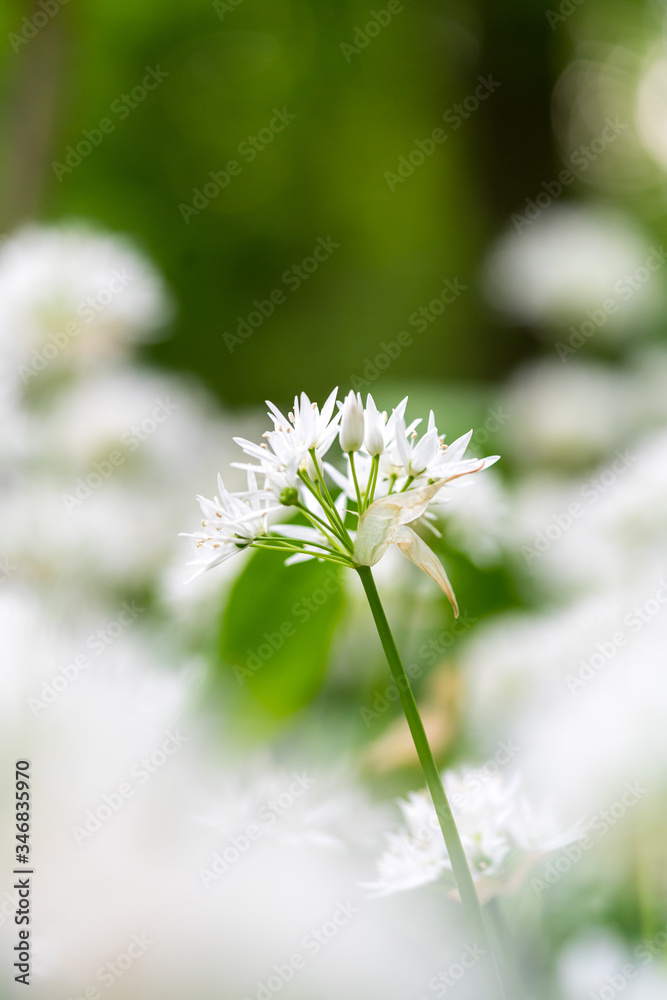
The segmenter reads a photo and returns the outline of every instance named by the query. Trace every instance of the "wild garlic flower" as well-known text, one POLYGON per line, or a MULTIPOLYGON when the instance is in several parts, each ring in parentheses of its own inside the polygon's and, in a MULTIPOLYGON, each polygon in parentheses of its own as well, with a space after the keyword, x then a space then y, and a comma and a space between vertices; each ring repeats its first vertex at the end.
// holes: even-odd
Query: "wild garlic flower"
POLYGON ((405 426, 406 396, 390 414, 380 413, 370 394, 364 409, 359 393, 350 392, 336 411, 337 393, 334 389, 321 408, 304 393, 295 398, 293 409, 286 417, 273 403, 267 402, 273 427, 259 445, 242 437, 233 439, 253 462, 232 463, 248 472, 248 491, 229 494, 219 478, 220 497, 212 501, 199 498, 204 516, 203 530, 192 534, 201 553, 194 562, 201 573, 250 546, 283 550, 289 563, 307 559, 329 560, 353 568, 375 565, 392 543, 441 587, 457 612, 454 595, 442 564, 409 523, 428 523, 430 505, 442 501, 441 493, 447 485, 481 471, 499 458, 463 459, 472 431, 447 447, 431 412, 425 433, 418 439, 419 418, 405 426), (345 473, 323 459, 337 438, 348 465, 345 473), (295 516, 292 522, 269 525, 269 516, 282 513, 282 521, 290 508, 295 516))
MULTIPOLYGON (((443 774, 444 785, 479 896, 483 900, 514 888, 539 858, 583 837, 586 832, 580 824, 565 828, 557 824, 548 808, 536 809, 521 790, 521 779, 518 775, 506 782, 501 774, 490 774, 485 769, 463 768, 460 773, 448 771, 443 774)), ((388 848, 379 859, 377 881, 365 885, 374 897, 381 897, 441 880, 450 892, 455 890, 454 874, 432 800, 425 791, 410 793, 406 799, 398 800, 404 823, 400 832, 388 834, 388 848)))
POLYGON ((218 565, 267 534, 267 514, 281 510, 277 505, 271 505, 272 495, 258 488, 254 474, 248 472, 248 491, 231 493, 226 490, 222 478, 218 475, 219 497, 209 500, 202 496, 197 496, 203 516, 202 525, 203 530, 186 535, 196 539, 196 546, 202 555, 189 563, 199 567, 191 580, 206 570, 218 565))

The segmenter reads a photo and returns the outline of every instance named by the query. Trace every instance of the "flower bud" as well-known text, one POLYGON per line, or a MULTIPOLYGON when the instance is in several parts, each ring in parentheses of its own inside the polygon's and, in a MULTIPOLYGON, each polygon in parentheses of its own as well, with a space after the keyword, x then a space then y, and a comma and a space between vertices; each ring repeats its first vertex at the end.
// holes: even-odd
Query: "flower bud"
POLYGON ((309 453, 306 460, 306 470, 308 475, 313 482, 316 482, 321 479, 320 473, 321 465, 321 460, 319 455, 317 456, 318 460, 318 464, 316 465, 312 458, 311 454, 309 453))
POLYGON ((341 423, 339 432, 341 449, 345 453, 358 451, 364 441, 364 411, 360 394, 350 391, 343 402, 341 423))
POLYGON ((367 404, 364 419, 364 443, 367 451, 372 457, 380 455, 384 452, 385 445, 384 438, 384 423, 382 418, 378 412, 376 405, 370 393, 367 398, 367 404))

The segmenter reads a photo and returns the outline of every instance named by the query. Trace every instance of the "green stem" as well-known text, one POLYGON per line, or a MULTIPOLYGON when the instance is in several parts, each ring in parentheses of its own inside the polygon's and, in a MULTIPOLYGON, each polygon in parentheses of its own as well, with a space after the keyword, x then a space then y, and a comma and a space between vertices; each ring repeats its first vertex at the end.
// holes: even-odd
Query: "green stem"
POLYGON ((432 753, 412 690, 387 620, 370 567, 360 565, 357 570, 361 579, 387 660, 395 683, 421 765, 423 773, 433 801, 464 910, 477 944, 487 952, 497 999, 506 1000, 503 984, 482 909, 455 821, 444 788, 439 771, 432 753))
POLYGON ((339 551, 347 556, 346 550, 341 547, 339 537, 333 534, 326 522, 316 514, 308 509, 304 503, 297 502, 294 506, 302 512, 307 519, 325 535, 339 551))
POLYGON ((350 552, 353 550, 353 544, 331 496, 321 467, 315 449, 310 449, 309 453, 314 466, 317 471, 319 478, 318 484, 321 489, 325 502, 322 506, 326 509, 326 505, 329 505, 331 517, 337 522, 341 539, 350 552))
MULTIPOLYGON (((349 557, 343 554, 340 555, 325 546, 317 546, 324 551, 312 551, 302 546, 295 546, 287 544, 280 544, 283 540, 278 537, 272 536, 264 536, 261 538, 255 539, 252 543, 252 547, 281 552, 285 554, 304 554, 317 558, 336 562, 343 566, 350 567, 351 563, 349 557)), ((314 546, 318 543, 309 543, 305 543, 314 546)))
POLYGON ((349 455, 350 466, 355 487, 358 508, 359 516, 363 513, 363 507, 360 489, 359 486, 354 459, 354 452, 350 452, 349 455))
POLYGON ((364 502, 364 507, 366 508, 373 502, 378 476, 380 457, 381 456, 377 455, 373 457, 371 470, 367 484, 364 502))
POLYGON ((347 550, 351 552, 353 547, 351 541, 348 545, 349 535, 347 536, 348 542, 342 535, 338 524, 339 518, 335 519, 334 518, 328 504, 324 500, 322 494, 317 490, 307 474, 302 471, 298 471, 298 476, 317 501, 325 514, 335 535, 343 544, 347 550))
POLYGON ((510 930, 497 897, 493 897, 487 904, 486 910, 491 928, 498 946, 498 953, 502 956, 500 964, 504 980, 508 985, 515 1000, 522 1000, 526 995, 523 985, 517 961, 515 944, 510 930))

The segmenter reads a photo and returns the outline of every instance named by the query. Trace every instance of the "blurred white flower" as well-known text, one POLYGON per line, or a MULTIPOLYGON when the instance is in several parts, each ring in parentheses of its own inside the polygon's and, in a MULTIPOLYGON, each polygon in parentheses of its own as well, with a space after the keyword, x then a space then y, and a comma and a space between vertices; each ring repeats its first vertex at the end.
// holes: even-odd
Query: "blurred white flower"
POLYGON ((0 352, 8 364, 13 364, 22 383, 30 387, 47 368, 77 367, 83 363, 123 356, 135 343, 149 339, 169 318, 171 307, 163 279, 148 260, 124 237, 103 233, 83 224, 68 223, 54 226, 28 226, 4 242, 0 250, 0 352))
MULTIPOLYGON (((535 810, 521 790, 521 778, 517 775, 507 782, 500 774, 491 774, 483 769, 464 768, 459 773, 448 771, 443 775, 445 788, 480 898, 487 899, 498 893, 510 891, 519 883, 532 864, 541 856, 582 837, 584 830, 577 826, 567 829, 556 824, 550 809, 535 810)), ((442 880, 451 892, 455 886, 451 864, 432 801, 426 792, 412 793, 399 803, 405 825, 399 833, 388 835, 389 847, 378 861, 378 880, 367 885, 374 895, 381 896, 442 880)))
MULTIPOLYGON (((612 209, 559 204, 551 206, 520 231, 509 231, 500 238, 490 253, 484 269, 484 286, 490 303, 514 320, 540 328, 549 328, 549 338, 561 327, 574 326, 575 330, 588 323, 580 339, 582 344, 590 336, 604 340, 636 336, 640 329, 658 318, 665 305, 664 278, 645 265, 652 252, 650 240, 633 221, 612 209), (604 302, 612 302, 611 311, 605 310, 604 302)), ((651 261, 657 273, 665 261, 651 261)))
MULTIPOLYGON (((467 681, 467 730, 481 754, 492 753, 497 740, 511 738, 521 746, 523 772, 529 789, 549 788, 562 813, 586 814, 610 808, 623 793, 625 784, 638 782, 656 803, 667 778, 667 734, 664 724, 667 684, 664 667, 664 649, 667 633, 667 580, 661 569, 654 578, 572 602, 568 607, 538 614, 508 614, 486 623, 461 646, 461 665, 467 681)), ((628 830, 627 804, 621 803, 616 814, 628 830)))
POLYGON ((645 436, 630 448, 617 449, 607 462, 590 471, 580 481, 529 480, 517 494, 512 520, 512 535, 531 575, 547 584, 552 592, 559 594, 595 592, 613 593, 627 589, 640 591, 663 574, 667 549, 667 524, 664 513, 667 496, 667 430, 645 436))
POLYGON ((667 973, 660 959, 662 948, 658 940, 665 935, 660 933, 659 938, 648 938, 632 949, 615 934, 602 929, 596 930, 592 929, 571 941, 564 948, 559 958, 558 977, 561 1000, 587 1000, 591 998, 611 998, 621 995, 628 1000, 661 1000, 667 993, 667 973))
POLYGON ((667 142, 665 138, 667 123, 667 59, 662 54, 645 69, 637 87, 635 118, 640 141, 663 170, 667 169, 667 142))
MULTIPOLYGON (((362 897, 358 887, 383 816, 349 776, 331 775, 328 769, 277 766, 266 758, 249 769, 238 763, 240 750, 226 741, 224 713, 209 719, 192 704, 198 671, 174 668, 173 647, 139 623, 140 634, 119 636, 98 659, 85 642, 98 623, 91 609, 76 622, 70 615, 67 628, 35 599, 12 584, 0 593, 0 616, 6 657, 0 679, 3 759, 31 759, 35 818, 31 842, 39 865, 39 907, 33 918, 34 994, 39 999, 82 994, 89 987, 111 983, 119 998, 158 996, 170 1000, 193 994, 205 1000, 220 996, 220 983, 232 997, 251 993, 296 953, 303 955, 303 965, 283 995, 366 998, 379 986, 385 998, 398 1000, 419 987, 426 963, 435 970, 443 959, 442 932, 449 943, 444 954, 452 962, 463 945, 452 918, 436 900, 379 908, 362 897), (109 966, 125 953, 133 934, 151 943, 133 964, 118 963, 122 975, 109 976, 109 966), (27 699, 43 696, 46 681, 57 697, 34 716, 27 699), (65 667, 87 649, 92 662, 77 673, 65 667), (262 825, 262 835, 250 843, 245 834, 253 821, 262 825), (204 868, 215 875, 206 885, 199 874, 204 868), (193 821, 202 812, 212 820, 207 825, 193 821)), ((9 969, 15 936, 7 916, 14 876, 7 869, 1 883, 0 950, 9 969)), ((5 797, 0 848, 11 858, 10 801, 5 797)))
POLYGON ((641 409, 641 386, 639 381, 606 365, 582 359, 572 360, 565 365, 555 358, 536 361, 521 368, 511 381, 504 402, 512 416, 501 432, 503 443, 514 458, 524 466, 551 465, 569 469, 598 461, 629 439, 636 425, 635 413, 641 409))

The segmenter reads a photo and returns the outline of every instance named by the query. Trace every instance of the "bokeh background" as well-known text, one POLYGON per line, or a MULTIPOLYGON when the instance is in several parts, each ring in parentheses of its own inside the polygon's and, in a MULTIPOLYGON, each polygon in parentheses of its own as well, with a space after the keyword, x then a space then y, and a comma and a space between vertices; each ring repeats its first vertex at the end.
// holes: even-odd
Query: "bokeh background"
POLYGON ((234 436, 261 437, 267 397, 286 409, 298 390, 322 401, 333 387, 370 392, 388 410, 408 393, 410 418, 434 412, 449 441, 473 427, 471 453, 503 457, 474 489, 458 493, 444 515, 437 551, 448 567, 463 612, 460 626, 430 582, 387 556, 377 575, 440 764, 522 776, 527 790, 564 819, 592 822, 593 850, 536 861, 532 873, 499 897, 516 997, 652 1000, 665 997, 667 920, 665 893, 667 554, 667 10, 662 0, 419 0, 366 3, 294 0, 6 2, 0 11, 1 145, 0 235, 0 614, 3 636, 1 726, 3 807, 0 926, 2 996, 23 995, 13 976, 13 763, 28 757, 33 769, 33 994, 39 998, 201 999, 480 996, 474 972, 446 981, 467 944, 456 904, 437 884, 374 901, 364 892, 389 833, 401 824, 393 800, 421 783, 357 581, 343 578, 320 606, 327 568, 245 556, 184 587, 191 547, 177 533, 198 527, 197 493, 213 495, 218 470, 236 486, 234 436), (266 638, 294 619, 297 634, 281 645, 266 638), (305 969, 281 974, 295 951, 306 955, 305 969), (315 948, 311 935, 325 924, 336 931, 315 948), (256 822, 261 836, 245 849, 248 826, 256 822))

